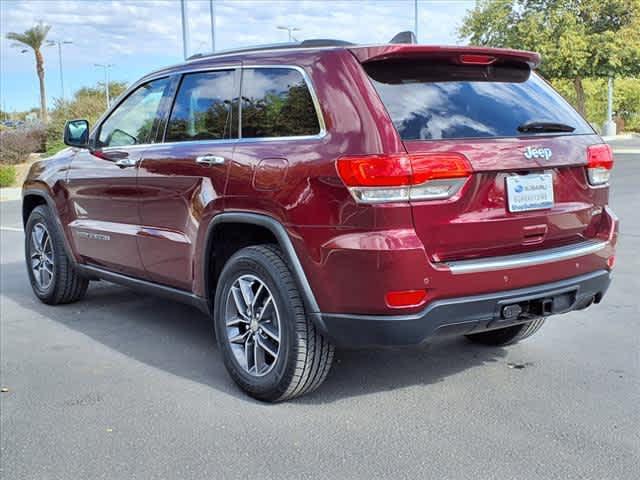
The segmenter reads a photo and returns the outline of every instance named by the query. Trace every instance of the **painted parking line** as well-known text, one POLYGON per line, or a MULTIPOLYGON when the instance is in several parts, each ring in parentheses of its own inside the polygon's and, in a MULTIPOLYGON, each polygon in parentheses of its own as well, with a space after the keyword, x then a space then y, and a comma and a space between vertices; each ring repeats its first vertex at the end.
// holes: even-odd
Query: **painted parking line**
POLYGON ((613 148, 613 153, 616 154, 640 154, 640 148, 626 148, 620 147, 618 148, 613 148))

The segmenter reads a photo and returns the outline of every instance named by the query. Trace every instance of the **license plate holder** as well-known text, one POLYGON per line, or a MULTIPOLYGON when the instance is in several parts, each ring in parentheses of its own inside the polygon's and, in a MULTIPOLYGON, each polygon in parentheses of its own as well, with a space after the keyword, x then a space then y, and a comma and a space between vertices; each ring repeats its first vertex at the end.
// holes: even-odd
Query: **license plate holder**
POLYGON ((553 177, 552 173, 534 173, 536 174, 516 175, 511 175, 506 178, 507 201, 508 211, 514 213, 552 208, 554 204, 553 177))

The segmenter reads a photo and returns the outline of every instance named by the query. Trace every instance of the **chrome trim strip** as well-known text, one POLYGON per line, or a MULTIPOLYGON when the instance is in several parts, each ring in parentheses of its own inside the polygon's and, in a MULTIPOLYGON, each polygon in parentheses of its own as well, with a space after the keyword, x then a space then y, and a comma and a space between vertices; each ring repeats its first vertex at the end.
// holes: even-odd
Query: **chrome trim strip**
POLYGON ((446 267, 455 275, 501 270, 526 267, 561 261, 595 253, 605 248, 609 243, 605 241, 595 240, 589 240, 576 244, 520 254, 493 257, 467 260, 445 262, 435 265, 437 266, 446 267))

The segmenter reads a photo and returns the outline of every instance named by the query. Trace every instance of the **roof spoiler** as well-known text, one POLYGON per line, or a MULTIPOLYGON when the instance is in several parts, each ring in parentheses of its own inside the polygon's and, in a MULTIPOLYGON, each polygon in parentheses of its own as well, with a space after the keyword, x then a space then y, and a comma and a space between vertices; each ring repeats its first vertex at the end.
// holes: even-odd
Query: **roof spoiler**
POLYGON ((446 60, 459 64, 472 63, 477 65, 490 64, 495 62, 522 63, 533 69, 539 65, 541 59, 538 53, 528 51, 496 48, 469 46, 439 46, 406 44, 392 44, 380 46, 362 47, 355 46, 350 49, 361 63, 365 63, 393 59, 404 59, 408 60, 433 59, 446 60))

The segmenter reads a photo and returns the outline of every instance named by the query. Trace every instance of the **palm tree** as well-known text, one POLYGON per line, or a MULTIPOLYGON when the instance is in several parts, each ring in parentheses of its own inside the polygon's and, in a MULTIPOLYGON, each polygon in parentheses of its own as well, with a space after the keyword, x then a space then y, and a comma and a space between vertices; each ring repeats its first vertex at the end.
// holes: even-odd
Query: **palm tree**
POLYGON ((17 42, 11 46, 23 48, 22 53, 28 52, 28 49, 24 49, 25 46, 30 48, 34 51, 36 63, 37 74, 39 79, 40 93, 40 112, 41 120, 46 123, 47 119, 47 112, 45 86, 44 79, 45 75, 44 68, 44 59, 41 50, 43 44, 51 26, 40 22, 38 24, 22 33, 10 32, 6 35, 7 39, 17 42))

